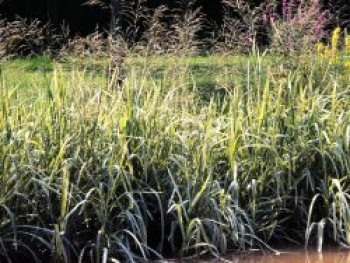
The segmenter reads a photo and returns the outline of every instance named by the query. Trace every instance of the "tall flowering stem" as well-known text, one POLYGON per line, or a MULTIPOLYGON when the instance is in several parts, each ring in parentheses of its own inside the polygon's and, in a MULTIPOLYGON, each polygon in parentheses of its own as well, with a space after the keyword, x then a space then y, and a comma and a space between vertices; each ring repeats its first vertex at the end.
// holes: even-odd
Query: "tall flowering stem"
MULTIPOLYGON (((350 56, 350 35, 346 35, 345 38, 345 45, 346 55, 349 56, 350 56)), ((350 58, 348 58, 349 59, 350 61, 350 58)))
POLYGON ((283 20, 285 20, 287 15, 287 0, 282 0, 282 12, 283 20))
POLYGON ((333 61, 337 60, 338 54, 338 48, 340 37, 341 31, 340 27, 338 27, 333 31, 332 35, 331 44, 331 57, 332 61, 333 61))

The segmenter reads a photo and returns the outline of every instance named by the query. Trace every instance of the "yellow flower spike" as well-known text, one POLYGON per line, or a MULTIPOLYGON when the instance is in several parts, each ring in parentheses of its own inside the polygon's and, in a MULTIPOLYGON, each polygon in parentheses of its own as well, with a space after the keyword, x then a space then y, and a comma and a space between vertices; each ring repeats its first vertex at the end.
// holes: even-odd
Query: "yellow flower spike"
POLYGON ((347 73, 348 71, 350 75, 350 59, 347 59, 347 61, 345 61, 345 68, 347 71, 347 73))
POLYGON ((331 42, 332 48, 337 48, 339 42, 341 30, 340 27, 336 27, 338 28, 335 28, 332 34, 332 38, 331 42))
POLYGON ((347 56, 350 56, 350 35, 347 35, 345 38, 345 51, 347 56))
POLYGON ((327 58, 329 58, 330 54, 330 50, 329 47, 325 47, 324 50, 324 56, 327 58))
POLYGON ((341 31, 340 27, 336 27, 338 28, 335 28, 332 34, 331 45, 331 60, 335 61, 337 58, 338 52, 338 48, 340 36, 341 31))
POLYGON ((317 44, 317 54, 322 57, 325 47, 322 43, 318 43, 320 44, 317 44))

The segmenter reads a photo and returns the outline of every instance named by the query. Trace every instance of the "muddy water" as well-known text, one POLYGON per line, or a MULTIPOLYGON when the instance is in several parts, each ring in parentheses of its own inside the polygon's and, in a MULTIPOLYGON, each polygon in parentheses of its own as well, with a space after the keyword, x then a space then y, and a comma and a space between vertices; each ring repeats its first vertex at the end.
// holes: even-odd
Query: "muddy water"
POLYGON ((350 250, 339 250, 329 249, 319 253, 314 250, 307 250, 309 251, 301 250, 288 251, 286 250, 282 251, 279 255, 268 253, 255 252, 247 255, 234 255, 230 256, 220 259, 195 259, 179 261, 180 260, 174 260, 162 261, 169 263, 181 263, 179 262, 188 263, 253 263, 350 263, 350 250))

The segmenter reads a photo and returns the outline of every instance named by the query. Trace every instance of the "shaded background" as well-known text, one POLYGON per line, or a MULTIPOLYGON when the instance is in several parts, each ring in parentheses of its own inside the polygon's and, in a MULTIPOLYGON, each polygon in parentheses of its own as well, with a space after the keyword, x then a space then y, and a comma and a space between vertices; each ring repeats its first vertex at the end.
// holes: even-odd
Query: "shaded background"
POLYGON ((42 21, 48 22, 49 21, 55 25, 59 25, 63 23, 63 20, 71 29, 75 33, 87 34, 95 30, 97 24, 103 27, 108 27, 110 19, 110 13, 108 9, 101 8, 83 5, 85 1, 77 0, 5 0, 0 6, 0 14, 5 18, 11 20, 18 16, 30 18, 36 18, 42 21))
MULTIPOLYGON (((42 21, 49 21, 54 24, 61 25, 63 21, 70 27, 72 33, 77 33, 84 35, 91 33, 95 30, 97 25, 103 29, 108 29, 110 24, 111 14, 109 9, 96 6, 83 5, 88 0, 0 0, 0 13, 2 17, 10 20, 14 19, 17 14, 22 17, 37 18, 42 21)), ((350 19, 350 0, 322 0, 333 7, 332 12, 337 15, 335 23, 348 27, 350 19)), ((196 5, 201 5, 205 16, 210 20, 220 24, 222 16, 222 11, 221 0, 198 0, 196 5)), ((175 7, 175 0, 148 0, 150 6, 155 7, 161 4, 166 4, 171 7, 175 7)), ((258 4, 263 0, 251 0, 251 4, 258 4)), ((188 0, 182 0, 182 2, 188 2, 188 0)), ((107 2, 112 0, 104 0, 107 2)))
MULTIPOLYGON (((37 18, 42 21, 49 21, 54 24, 59 25, 64 21, 70 28, 73 33, 78 33, 84 35, 93 32, 98 24, 100 28, 107 29, 110 24, 111 14, 109 9, 96 6, 83 5, 87 0, 4 0, 0 1, 0 13, 2 17, 11 20, 18 16, 30 18, 37 18)), ((209 18, 219 22, 221 17, 221 7, 220 0, 199 0, 198 5, 203 5, 203 11, 209 18)), ((149 2, 150 6, 155 7, 161 4, 167 4, 174 7, 174 1, 164 0, 154 0, 149 2)))

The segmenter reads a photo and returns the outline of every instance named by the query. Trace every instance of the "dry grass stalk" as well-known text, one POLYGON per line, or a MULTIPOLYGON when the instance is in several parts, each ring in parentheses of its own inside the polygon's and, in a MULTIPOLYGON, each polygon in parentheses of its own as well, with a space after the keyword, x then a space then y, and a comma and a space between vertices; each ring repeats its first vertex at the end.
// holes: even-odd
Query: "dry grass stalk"
POLYGON ((97 27, 95 32, 85 37, 78 36, 78 35, 68 40, 68 42, 62 49, 60 55, 62 57, 69 55, 69 56, 73 56, 78 58, 95 56, 96 57, 101 57, 106 56, 108 51, 108 47, 107 40, 99 30, 97 27))
POLYGON ((203 43, 200 39, 199 36, 200 31, 203 29, 205 18, 204 14, 202 12, 201 8, 193 8, 195 2, 191 2, 184 8, 182 8, 184 11, 174 14, 173 19, 174 22, 171 24, 170 28, 173 33, 173 37, 171 40, 171 48, 175 54, 182 54, 189 55, 197 53, 200 49, 203 43))
POLYGON ((265 8, 265 3, 258 6, 252 6, 245 0, 223 0, 224 10, 224 14, 223 23, 220 29, 218 39, 214 48, 215 52, 236 53, 244 52, 245 53, 250 51, 257 46, 257 36, 261 29, 261 19, 263 11, 265 8))

